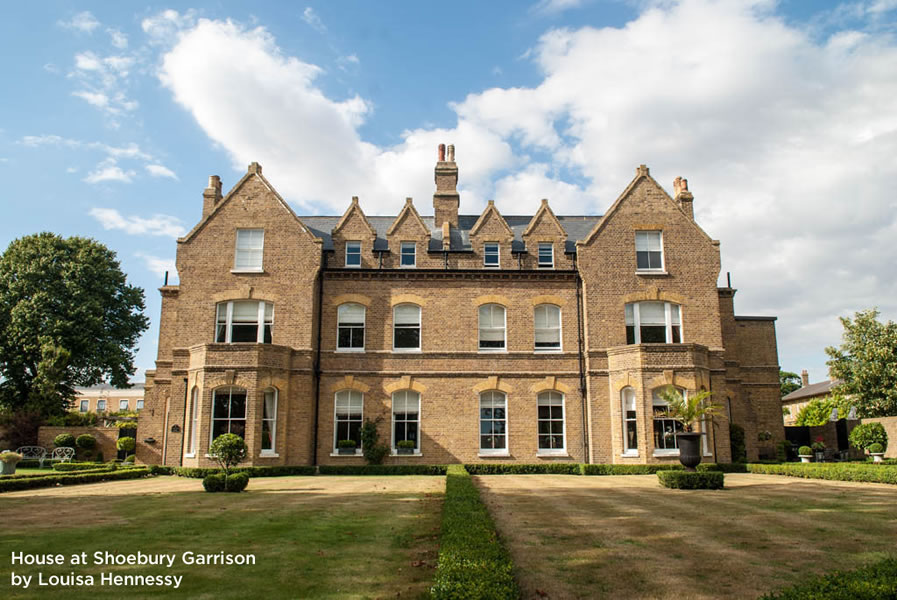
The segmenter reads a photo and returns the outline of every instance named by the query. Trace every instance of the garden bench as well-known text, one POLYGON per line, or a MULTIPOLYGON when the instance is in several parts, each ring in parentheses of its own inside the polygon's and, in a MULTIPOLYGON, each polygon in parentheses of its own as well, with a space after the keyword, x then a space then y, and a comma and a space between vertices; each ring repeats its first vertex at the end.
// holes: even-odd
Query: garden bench
POLYGON ((24 460, 38 460, 41 468, 43 468, 43 464, 47 457, 47 452, 45 448, 37 446, 26 446, 17 448, 16 453, 21 454, 24 460))
POLYGON ((70 462, 75 454, 75 449, 67 447, 61 447, 53 450, 52 454, 48 458, 51 463, 56 462, 70 462))

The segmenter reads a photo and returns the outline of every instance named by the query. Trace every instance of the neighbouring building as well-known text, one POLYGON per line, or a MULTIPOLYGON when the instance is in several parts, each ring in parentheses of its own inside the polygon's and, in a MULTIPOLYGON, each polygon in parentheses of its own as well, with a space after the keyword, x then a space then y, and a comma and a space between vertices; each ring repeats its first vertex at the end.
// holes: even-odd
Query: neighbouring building
POLYGON ((144 383, 134 383, 131 388, 123 389, 117 388, 107 384, 103 384, 89 387, 79 387, 75 389, 76 397, 70 412, 85 413, 89 412, 104 413, 113 413, 123 411, 141 411, 144 407, 144 383))
MULTIPOLYGON (((801 373, 802 386, 786 395, 781 399, 783 418, 785 426, 793 426, 801 410, 812 400, 822 400, 828 398, 831 394, 831 389, 842 382, 836 379, 831 379, 821 382, 810 384, 809 381, 808 371, 804 369, 801 373)), ((841 419, 847 417, 847 415, 840 415, 841 419)))
POLYGON ((388 463, 414 463, 575 461, 601 463, 647 463, 677 460, 675 425, 657 393, 669 385, 688 393, 706 388, 723 408, 720 415, 702 424, 706 460, 730 462, 729 421, 745 428, 748 459, 773 455, 774 444, 783 438, 774 317, 735 316, 732 287, 718 288, 720 246, 694 221, 693 198, 685 180, 677 177, 671 198, 643 166, 604 215, 556 216, 545 199, 534 215, 502 215, 490 200, 480 215, 459 215, 458 169, 452 146, 440 146, 431 216, 422 216, 409 197, 395 216, 367 216, 356 197, 342 216, 297 216, 254 163, 226 196, 216 175, 203 193, 201 221, 177 243, 178 285, 163 285, 157 368, 146 373, 146 408, 138 423, 138 460, 148 463, 207 467, 209 443, 218 434, 231 431, 245 437, 253 465, 352 464, 364 462, 360 453, 341 455, 336 443, 349 438, 360 444, 360 429, 366 418, 377 422, 381 440, 392 448, 388 463), (411 455, 400 454, 397 443, 407 439, 411 455))

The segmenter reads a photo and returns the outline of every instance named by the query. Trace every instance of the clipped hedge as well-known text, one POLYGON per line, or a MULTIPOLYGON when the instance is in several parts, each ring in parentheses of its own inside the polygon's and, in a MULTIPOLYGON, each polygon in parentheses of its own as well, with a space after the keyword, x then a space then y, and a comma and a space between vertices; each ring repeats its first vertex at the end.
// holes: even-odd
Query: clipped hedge
POLYGON ((469 474, 462 465, 450 465, 447 470, 445 499, 443 507, 439 557, 431 596, 436 599, 489 598, 493 599, 518 598, 521 593, 513 576, 513 565, 510 555, 498 537, 494 524, 469 474))
POLYGON ((812 479, 892 484, 897 485, 897 467, 890 465, 884 465, 868 463, 787 463, 783 464, 748 464, 749 473, 781 475, 812 479))
POLYGON ((674 470, 665 470, 657 472, 657 475, 660 482, 664 487, 675 489, 712 489, 710 490, 722 489, 724 484, 724 473, 720 471, 713 471, 693 472, 674 470))
POLYGON ((104 466, 104 463, 82 462, 68 462, 66 463, 54 463, 52 466, 53 471, 61 472, 89 470, 104 466))
MULTIPOLYGON (((32 478, 53 477, 57 475, 57 472, 48 469, 41 473, 27 474, 17 474, 0 476, 0 479, 19 479, 32 478)), ((93 473, 110 472, 116 469, 114 466, 100 465, 94 465, 93 469, 78 471, 78 473, 93 473)))
POLYGON ((86 473, 82 472, 68 473, 24 478, 6 478, 0 479, 0 492, 47 487, 52 487, 58 485, 74 485, 108 481, 140 478, 150 474, 150 470, 146 468, 134 468, 109 471, 86 473))
POLYGON ((849 571, 841 571, 814 577, 804 582, 789 588, 763 596, 761 600, 875 600, 897 598, 897 558, 888 558, 879 562, 849 571))
POLYGON ((676 463, 668 464, 586 464, 582 465, 583 475, 591 476, 614 475, 632 475, 653 474, 660 471, 673 470, 684 470, 683 465, 676 463))
POLYGON ((232 474, 226 479, 224 473, 216 473, 208 475, 203 478, 203 486, 206 492, 233 492, 237 493, 242 491, 247 487, 250 477, 246 472, 232 474))
MULTIPOLYGON (((36 469, 41 468, 40 461, 36 459, 23 459, 17 463, 17 469, 36 469)), ((50 460, 45 460, 44 465, 46 466, 50 464, 50 460)))
MULTIPOLYGON (((231 473, 245 473, 251 477, 269 477, 299 475, 315 475, 315 466, 266 466, 264 467, 244 467, 231 469, 231 473)), ((152 465, 148 467, 153 475, 173 475, 182 477, 202 479, 209 475, 223 473, 222 469, 215 467, 209 468, 180 467, 152 465)))
POLYGON ((384 465, 321 465, 318 472, 322 475, 430 475, 437 476, 446 474, 448 468, 444 465, 384 465))
POLYGON ((478 464, 465 464, 464 467, 469 474, 474 475, 531 474, 559 474, 582 475, 582 465, 578 463, 554 463, 532 464, 478 464))

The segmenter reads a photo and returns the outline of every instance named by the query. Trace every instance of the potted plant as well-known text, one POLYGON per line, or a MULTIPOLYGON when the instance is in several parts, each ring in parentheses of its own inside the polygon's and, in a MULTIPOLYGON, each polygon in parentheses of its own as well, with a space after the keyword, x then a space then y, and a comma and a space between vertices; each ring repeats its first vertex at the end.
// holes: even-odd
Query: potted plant
POLYGON ((881 443, 876 442, 869 445, 867 449, 872 457, 874 463, 881 463, 884 455, 884 448, 881 443))
POLYGON ((410 455, 414 453, 415 447, 415 442, 412 440, 401 440, 396 443, 397 453, 401 455, 410 455))
POLYGON ((824 438, 820 436, 816 438, 816 439, 811 445, 815 458, 815 462, 824 462, 825 458, 825 447, 824 438))
POLYGON ((711 392, 702 391, 691 394, 686 398, 674 388, 670 386, 660 393, 660 397, 667 403, 669 416, 682 424, 684 431, 677 432, 676 436, 680 463, 690 471, 695 471, 697 466, 702 461, 701 448, 701 432, 693 431, 696 423, 707 417, 711 417, 718 412, 719 407, 711 403, 705 403, 705 400, 711 396, 711 392))
POLYGON ((22 460, 23 456, 15 452, 5 451, 0 454, 0 475, 11 475, 15 474, 17 463, 22 460))
POLYGON ((351 439, 346 439, 337 441, 338 454, 343 455, 356 455, 356 450, 357 444, 355 440, 351 439))
POLYGON ((800 447, 798 451, 798 455, 802 463, 810 463, 812 458, 812 447, 804 445, 800 447))

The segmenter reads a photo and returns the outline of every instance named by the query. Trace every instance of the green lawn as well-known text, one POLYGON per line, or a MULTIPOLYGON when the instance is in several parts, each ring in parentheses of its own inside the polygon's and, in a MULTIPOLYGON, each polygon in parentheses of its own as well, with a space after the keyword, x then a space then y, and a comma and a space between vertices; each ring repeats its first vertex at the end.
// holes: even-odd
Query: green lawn
MULTIPOLYGON (((38 468, 17 468, 15 474, 15 475, 26 474, 53 474, 57 472, 50 468, 40 469, 38 468)), ((0 476, 1 478, 6 476, 0 476)))
POLYGON ((293 477, 252 479, 247 492, 240 494, 203 494, 200 481, 167 477, 0 494, 0 547, 4 548, 0 569, 0 598, 137 598, 162 596, 200 598, 415 598, 425 595, 433 580, 444 483, 444 477, 293 477), (173 568, 134 566, 102 567, 58 567, 10 566, 10 551, 40 554, 94 552, 161 554, 204 553, 254 553, 257 563, 253 566, 185 566, 178 560, 173 568), (99 573, 183 575, 179 590, 161 587, 125 588, 103 587, 12 589, 10 570, 18 574, 92 574, 99 580, 99 573))

